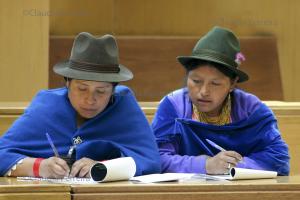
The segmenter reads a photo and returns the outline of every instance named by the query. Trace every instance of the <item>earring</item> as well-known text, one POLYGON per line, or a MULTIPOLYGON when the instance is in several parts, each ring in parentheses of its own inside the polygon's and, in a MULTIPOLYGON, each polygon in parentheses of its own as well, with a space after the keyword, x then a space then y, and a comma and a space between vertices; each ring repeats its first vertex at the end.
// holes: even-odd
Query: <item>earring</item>
POLYGON ((113 105, 114 100, 114 96, 112 95, 110 99, 110 101, 113 105))

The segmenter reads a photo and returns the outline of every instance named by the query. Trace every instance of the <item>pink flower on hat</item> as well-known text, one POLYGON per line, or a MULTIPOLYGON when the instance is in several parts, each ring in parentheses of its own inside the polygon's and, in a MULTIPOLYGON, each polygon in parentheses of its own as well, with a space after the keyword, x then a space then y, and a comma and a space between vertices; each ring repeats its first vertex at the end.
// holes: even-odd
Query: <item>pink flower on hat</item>
POLYGON ((235 58, 235 62, 239 65, 241 64, 241 62, 246 60, 244 55, 240 52, 238 53, 237 53, 235 58))

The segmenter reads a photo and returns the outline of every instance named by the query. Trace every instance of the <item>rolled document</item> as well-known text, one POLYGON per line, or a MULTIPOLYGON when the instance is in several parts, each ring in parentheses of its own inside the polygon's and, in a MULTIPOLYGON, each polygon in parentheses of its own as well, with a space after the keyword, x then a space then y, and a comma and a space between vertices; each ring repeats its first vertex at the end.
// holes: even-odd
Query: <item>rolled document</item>
POLYGON ((231 168, 229 172, 229 175, 221 175, 213 176, 222 179, 232 180, 247 179, 257 179, 272 178, 276 178, 277 176, 277 172, 275 171, 256 170, 253 169, 237 168, 231 168))
POLYGON ((93 180, 97 182, 120 181, 118 180, 128 180, 134 176, 136 172, 136 166, 135 162, 132 157, 122 157, 120 158, 104 161, 97 163, 91 167, 90 171, 90 175, 93 180))
POLYGON ((241 168, 231 168, 230 173, 232 178, 235 179, 254 179, 271 178, 275 178, 277 176, 277 172, 273 171, 257 170, 241 168))

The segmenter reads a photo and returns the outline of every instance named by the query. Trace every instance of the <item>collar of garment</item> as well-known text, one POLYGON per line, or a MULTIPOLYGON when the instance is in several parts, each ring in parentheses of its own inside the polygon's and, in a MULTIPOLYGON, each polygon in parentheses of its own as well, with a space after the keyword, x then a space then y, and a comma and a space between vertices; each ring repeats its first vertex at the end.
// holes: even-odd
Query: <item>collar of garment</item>
POLYGON ((231 99, 230 94, 229 94, 225 101, 226 101, 223 106, 219 115, 220 116, 212 117, 209 116, 204 112, 199 111, 195 105, 193 104, 192 103, 193 110, 192 119, 204 123, 218 125, 223 125, 231 123, 231 116, 230 118, 231 110, 231 99))

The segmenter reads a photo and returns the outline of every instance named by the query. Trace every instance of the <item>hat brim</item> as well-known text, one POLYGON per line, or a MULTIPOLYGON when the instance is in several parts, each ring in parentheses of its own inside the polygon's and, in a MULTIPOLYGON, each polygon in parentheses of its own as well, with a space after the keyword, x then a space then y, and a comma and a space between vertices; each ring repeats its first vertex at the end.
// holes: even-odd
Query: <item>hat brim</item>
POLYGON ((75 79, 86 80, 94 81, 109 82, 120 82, 129 80, 133 78, 133 75, 131 71, 123 65, 119 64, 120 71, 117 73, 100 73, 83 71, 77 70, 70 68, 70 65, 68 60, 55 64, 53 68, 54 72, 62 76, 75 79))
POLYGON ((249 76, 244 72, 230 65, 229 65, 221 60, 212 57, 206 56, 178 56, 177 59, 182 65, 186 68, 190 61, 195 60, 202 60, 214 62, 220 64, 224 65, 223 66, 237 74, 237 75, 239 78, 238 82, 240 83, 249 80, 249 76))

